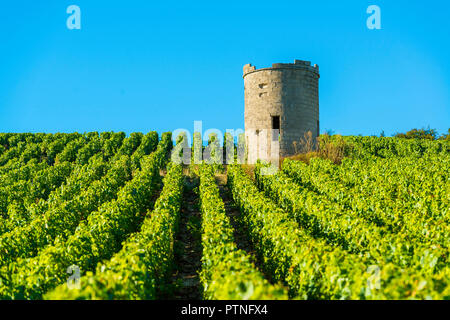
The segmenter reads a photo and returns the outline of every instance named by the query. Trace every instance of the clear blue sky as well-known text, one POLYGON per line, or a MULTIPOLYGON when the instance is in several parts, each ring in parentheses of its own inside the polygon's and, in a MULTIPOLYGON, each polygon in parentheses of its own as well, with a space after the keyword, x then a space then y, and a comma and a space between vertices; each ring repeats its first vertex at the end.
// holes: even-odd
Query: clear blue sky
POLYGON ((431 126, 442 133, 450 127, 450 1, 379 1, 328 1, 322 0, 300 1, 141 1, 63 0, 31 1, 2 1, 0 13, 0 131, 58 132, 120 130, 128 132, 156 130, 160 132, 182 128, 193 129, 193 120, 203 120, 203 128, 243 128, 244 100, 242 70, 244 64, 251 63, 257 67, 267 67, 276 62, 292 62, 296 59, 309 60, 320 65, 320 106, 321 130, 330 129, 342 134, 379 134, 383 129, 387 135, 417 127, 431 126), (367 6, 375 4, 381 8, 382 30, 370 30, 366 28, 367 6), (82 30, 68 30, 66 8, 72 4, 79 5, 82 13, 82 30))

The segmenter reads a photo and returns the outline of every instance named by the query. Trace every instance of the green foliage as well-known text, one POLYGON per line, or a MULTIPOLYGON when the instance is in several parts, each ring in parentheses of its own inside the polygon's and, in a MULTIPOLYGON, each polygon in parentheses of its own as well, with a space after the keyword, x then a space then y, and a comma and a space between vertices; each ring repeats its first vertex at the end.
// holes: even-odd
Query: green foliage
MULTIPOLYGON (((402 139, 390 137, 378 138, 380 137, 365 137, 347 136, 342 138, 349 146, 345 154, 345 156, 359 159, 377 157, 385 158, 398 157, 414 157, 418 158, 428 155, 448 155, 450 152, 450 143, 446 140, 439 140, 433 141, 425 139, 402 139)), ((329 140, 334 141, 338 137, 333 135, 329 140)))
POLYGON ((321 195, 322 202, 328 199, 344 206, 342 210, 349 214, 360 217, 378 226, 384 226, 391 232, 404 235, 409 238, 408 242, 414 241, 423 245, 438 245, 446 248, 450 246, 448 236, 450 232, 448 225, 443 225, 441 221, 448 221, 448 215, 450 204, 449 194, 450 186, 448 182, 450 157, 437 155, 418 158, 399 157, 386 159, 381 158, 357 159, 346 159, 340 166, 336 166, 329 162, 319 159, 312 159, 309 166, 295 161, 286 161, 283 165, 283 171, 291 177, 305 192, 309 189, 321 195))
POLYGON ((56 155, 55 162, 56 164, 64 162, 73 162, 76 160, 78 152, 87 142, 85 137, 80 137, 80 138, 73 140, 66 145, 62 152, 56 155))
POLYGON ((131 156, 134 152, 139 146, 143 137, 143 133, 133 132, 128 138, 124 140, 121 146, 115 155, 116 158, 120 157, 123 155, 131 156))
POLYGON ((0 188, 1 207, 2 212, 5 212, 2 220, 0 220, 0 233, 2 234, 15 228, 28 221, 28 211, 31 207, 36 206, 39 202, 44 201, 48 198, 51 192, 63 184, 71 173, 74 167, 70 162, 64 162, 63 163, 48 167, 44 169, 35 171, 31 180, 22 180, 11 184, 4 188, 0 188), (3 207, 7 203, 7 208, 3 207))
MULTIPOLYGON (((240 207, 244 216, 243 221, 249 230, 249 234, 260 257, 265 263, 266 271, 271 273, 274 279, 285 280, 289 287, 291 295, 306 299, 366 299, 449 298, 449 292, 446 277, 450 274, 448 268, 435 269, 435 274, 429 275, 435 264, 434 258, 423 257, 422 263, 429 265, 423 267, 423 271, 417 272, 407 268, 401 268, 387 259, 375 267, 379 272, 379 288, 370 287, 372 260, 363 253, 357 254, 340 248, 342 244, 339 240, 337 231, 340 227, 337 218, 331 217, 335 223, 327 223, 326 219, 316 220, 299 216, 295 219, 292 212, 282 210, 260 193, 240 167, 234 166, 229 172, 229 181, 235 201, 240 207), (312 234, 324 237, 326 233, 332 238, 331 242, 318 238, 312 237, 312 234)), ((309 214, 310 207, 316 203, 308 203, 307 209, 309 214)), ((295 190, 290 203, 298 194, 295 190)), ((283 195, 287 197, 288 187, 283 195)), ((321 211, 315 211, 318 218, 321 211)), ((346 241, 351 242, 349 236, 346 241)), ((351 228, 350 223, 346 228, 351 228)))
POLYGON ((177 165, 184 164, 182 163, 187 164, 188 160, 190 160, 191 155, 189 154, 185 154, 183 153, 187 150, 191 151, 188 148, 188 138, 187 133, 183 130, 176 138, 176 144, 171 153, 171 161, 177 165))
POLYGON ((437 129, 431 129, 428 127, 427 129, 421 128, 423 129, 413 129, 405 133, 398 133, 394 135, 396 138, 411 139, 419 139, 432 140, 436 140, 438 134, 436 130, 437 129))
POLYGON ((211 133, 208 138, 208 144, 206 148, 205 147, 203 163, 210 165, 211 165, 216 169, 218 170, 223 168, 223 149, 221 145, 220 144, 219 138, 216 133, 211 133))
POLYGON ((98 264, 95 273, 89 272, 80 281, 80 289, 69 289, 66 283, 61 285, 46 295, 45 298, 57 300, 66 299, 156 299, 159 291, 164 290, 167 284, 173 261, 174 236, 179 217, 183 188, 183 178, 181 165, 170 165, 164 181, 164 187, 155 205, 153 212, 148 212, 139 232, 130 236, 123 245, 122 249, 109 260, 98 264))
POLYGON ((347 255, 320 242, 315 240, 298 227, 297 223, 289 218, 288 214, 279 208, 259 192, 251 180, 239 166, 230 166, 228 172, 228 182, 236 203, 241 209, 243 222, 248 229, 249 235, 258 254, 260 260, 264 261, 265 271, 278 281, 285 281, 289 287, 291 296, 297 296, 304 299, 340 299, 351 298, 352 292, 351 288, 353 284, 351 274, 366 268, 355 256, 347 255), (353 265, 354 270, 347 270, 349 265, 353 265))
POLYGON ((11 159, 10 163, 19 164, 16 169, 16 165, 7 165, 1 168, 11 170, 5 170, 0 185, 0 211, 3 218, 0 221, 0 234, 7 232, 27 222, 29 217, 28 212, 32 207, 47 199, 50 193, 64 183, 75 166, 69 163, 76 160, 76 150, 86 143, 85 138, 77 134, 57 134, 55 135, 44 135, 40 143, 32 143, 15 159, 11 159), (50 154, 48 150, 52 150, 53 154, 56 155, 56 162, 53 166, 48 164, 46 154, 50 154), (62 150, 60 146, 65 146, 62 150))
POLYGON ((134 170, 139 169, 140 169, 140 160, 144 155, 148 155, 152 152, 155 151, 158 144, 158 136, 157 132, 153 131, 145 135, 142 139, 141 143, 131 157, 132 166, 134 170))
POLYGON ((122 145, 123 142, 126 136, 124 132, 117 132, 119 133, 114 133, 106 135, 101 135, 101 139, 103 142, 103 146, 102 151, 104 155, 105 159, 109 159, 113 157, 122 145))
POLYGON ((226 159, 226 164, 233 164, 235 163, 235 159, 236 153, 233 135, 229 132, 226 132, 224 136, 224 142, 223 149, 225 153, 226 159))
POLYGON ((202 163, 203 151, 203 143, 202 139, 201 134, 200 132, 194 132, 193 136, 193 140, 191 156, 191 164, 200 164, 202 163))
MULTIPOLYGON (((103 194, 91 193, 98 196, 86 212, 89 212, 95 208, 96 204, 100 205, 97 210, 85 217, 78 212, 83 212, 78 206, 84 206, 85 202, 77 202, 77 207, 66 211, 66 215, 58 216, 52 214, 49 218, 57 223, 55 231, 59 233, 53 245, 47 246, 33 258, 19 259, 0 270, 2 281, 0 288, 0 297, 7 299, 40 299, 44 293, 65 281, 67 276, 66 269, 72 265, 78 266, 83 273, 93 270, 98 262, 109 258, 119 250, 127 235, 135 231, 142 220, 142 214, 151 208, 152 202, 152 196, 159 185, 159 170, 166 162, 167 154, 171 141, 171 134, 163 134, 162 139, 155 152, 148 156, 144 156, 141 161, 141 170, 134 173, 133 179, 126 183, 119 191, 108 190, 109 183, 94 189, 103 194), (61 222, 64 218, 70 224, 70 219, 79 220, 85 218, 78 225, 72 234, 66 230, 61 222), (106 194, 102 193, 106 186, 106 194), (105 199, 100 198, 105 196, 110 197, 105 199)), ((123 144, 127 146, 124 150, 130 150, 129 146, 135 145, 126 141, 123 144)), ((127 161, 128 157, 119 157, 119 162, 127 161)), ((41 238, 46 237, 47 231, 41 234, 41 238)), ((126 169, 130 167, 130 163, 122 166, 126 169)), ((135 140, 136 136, 131 135, 129 140, 135 140)), ((126 180, 118 177, 117 182, 126 180)), ((76 227, 76 222, 71 225, 76 227)))
MULTIPOLYGON (((434 132, 416 132, 409 134, 414 138, 321 136, 322 147, 312 153, 307 164, 287 159, 279 172, 273 175, 262 175, 260 169, 265 165, 260 163, 254 168, 255 182, 240 164, 228 165, 228 185, 240 213, 239 220, 253 245, 259 268, 277 285, 270 284, 252 262, 252 257, 237 248, 232 227, 215 181, 215 172, 221 168, 223 149, 215 135, 211 135, 205 152, 212 155, 209 165, 194 166, 200 177, 199 191, 201 216, 188 221, 187 229, 201 234, 203 251, 200 278, 205 299, 287 299, 283 286, 288 288, 290 297, 304 299, 450 299, 450 196, 450 145, 447 134, 436 140, 434 132)), ((174 242, 177 231, 184 184, 181 165, 169 163, 163 189, 156 201, 161 185, 160 170, 166 166, 172 146, 171 133, 163 133, 159 142, 157 132, 133 133, 127 138, 124 132, 90 132, 82 134, 45 133, 0 134, 0 299, 156 299, 166 296, 172 287, 171 280, 174 256, 174 242), (81 269, 81 289, 69 289, 67 268, 74 265, 81 269)), ((243 163, 245 156, 245 138, 243 134, 238 139, 237 154, 231 154, 235 163, 243 163)), ((192 160, 203 152, 200 133, 194 133, 192 160)), ((178 137, 174 153, 183 156, 184 137, 178 137)), ((229 135, 225 135, 223 148, 235 148, 229 135)))
POLYGON ((442 140, 445 140, 450 141, 450 127, 447 132, 447 134, 442 134, 440 138, 438 139, 442 140))
MULTIPOLYGON (((305 186, 309 183, 307 178, 302 179, 303 183, 296 184, 282 172, 271 176, 264 176, 259 174, 260 164, 255 171, 259 186, 275 201, 290 214, 291 218, 296 220, 308 233, 317 238, 323 238, 328 244, 342 248, 349 252, 361 255, 367 263, 383 266, 393 263, 398 271, 411 277, 416 274, 428 280, 431 284, 435 275, 448 266, 448 250, 441 246, 437 246, 433 239, 427 238, 417 238, 417 229, 409 233, 403 229, 391 233, 388 228, 369 223, 370 219, 365 212, 365 208, 371 208, 368 203, 362 205, 359 211, 344 205, 337 198, 333 201, 324 195, 318 194, 305 186)), ((284 163, 284 169, 295 177, 304 176, 303 172, 307 166, 303 163, 290 161, 284 163)), ((448 238, 448 231, 442 230, 440 239, 448 238)), ((429 288, 425 285, 421 290, 425 293, 429 288)), ((335 195, 344 190, 337 187, 335 195)), ((324 180, 320 182, 320 187, 328 183, 324 180)), ((321 173, 316 171, 312 179, 321 173)), ((358 197, 357 193, 348 192, 344 194, 353 194, 358 197)), ((324 161, 315 158, 315 162, 324 161)), ((331 184, 329 189, 334 189, 331 184)), ((359 200, 364 201, 366 197, 359 200)))
POLYGON ((224 205, 215 182, 213 166, 202 165, 200 176, 200 195, 202 218, 202 242, 203 250, 201 279, 204 289, 204 298, 209 299, 229 300, 252 299, 287 299, 287 295, 280 286, 273 286, 269 284, 251 262, 246 253, 236 247, 233 237, 233 229, 225 212, 224 205))
POLYGON ((16 228, 0 236, 0 264, 5 264, 13 261, 19 257, 27 257, 34 256, 40 248, 53 243, 56 237, 65 237, 75 229, 81 219, 85 217, 101 203, 110 197, 114 197, 117 190, 131 175, 129 168, 129 161, 126 157, 109 171, 108 165, 101 160, 93 161, 91 165, 80 168, 76 172, 65 185, 50 197, 48 201, 29 208, 29 223, 16 228), (102 180, 96 180, 101 178, 108 171, 102 180))
MULTIPOLYGON (((26 212, 21 212, 20 217, 16 212, 15 215, 30 223, 21 226, 1 235, 0 240, 0 265, 13 261, 17 258, 34 256, 40 248, 53 243, 56 238, 65 238, 74 231, 80 221, 84 219, 104 202, 112 200, 125 182, 131 179, 131 164, 129 156, 116 157, 109 162, 104 162, 102 154, 90 158, 89 164, 77 167, 64 185, 51 194, 48 201, 31 205, 26 212)), ((135 161, 139 161, 145 153, 139 151, 139 155, 132 157, 135 161)), ((87 153, 80 153, 80 157, 85 158, 87 153)), ((92 144, 96 144, 97 139, 92 141, 92 144)), ((148 148, 147 144, 141 150, 148 148)), ((52 172, 58 167, 52 167, 52 172)), ((12 221, 19 219, 15 217, 12 221)))

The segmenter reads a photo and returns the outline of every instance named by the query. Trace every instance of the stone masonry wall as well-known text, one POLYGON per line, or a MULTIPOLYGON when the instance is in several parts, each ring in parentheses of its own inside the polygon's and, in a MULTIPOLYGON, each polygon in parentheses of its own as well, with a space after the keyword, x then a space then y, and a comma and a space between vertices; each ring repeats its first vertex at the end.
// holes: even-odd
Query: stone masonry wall
POLYGON ((244 66, 245 116, 245 132, 248 151, 248 163, 254 163, 258 159, 271 160, 271 140, 278 138, 272 136, 272 116, 280 116, 280 147, 279 152, 281 156, 288 156, 294 154, 293 142, 301 139, 306 131, 313 132, 313 137, 317 137, 319 130, 319 98, 318 94, 319 70, 317 65, 311 66, 310 62, 295 60, 295 64, 273 64, 271 68, 257 69, 249 64, 244 66))

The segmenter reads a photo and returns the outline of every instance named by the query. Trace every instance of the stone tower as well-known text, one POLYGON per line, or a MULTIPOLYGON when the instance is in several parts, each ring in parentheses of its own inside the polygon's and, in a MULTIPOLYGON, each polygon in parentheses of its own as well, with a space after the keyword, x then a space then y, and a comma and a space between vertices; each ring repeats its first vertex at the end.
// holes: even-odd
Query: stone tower
POLYGON ((271 68, 257 69, 250 64, 244 66, 243 71, 245 98, 245 137, 248 150, 248 163, 255 163, 258 158, 268 160, 273 159, 275 154, 282 156, 288 156, 294 154, 294 141, 300 141, 306 131, 311 131, 314 138, 319 135, 319 106, 318 83, 320 78, 318 65, 311 66, 309 61, 295 60, 294 64, 288 63, 274 63, 271 68), (279 150, 275 145, 272 141, 279 140, 279 150), (274 134, 273 129, 279 129, 279 136, 274 134))

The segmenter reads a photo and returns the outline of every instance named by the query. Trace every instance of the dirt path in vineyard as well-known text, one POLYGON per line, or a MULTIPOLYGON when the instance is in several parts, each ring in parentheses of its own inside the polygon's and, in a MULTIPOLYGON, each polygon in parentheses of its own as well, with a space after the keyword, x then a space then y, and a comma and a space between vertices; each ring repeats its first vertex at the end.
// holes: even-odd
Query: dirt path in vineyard
POLYGON ((201 268, 201 258, 202 254, 201 243, 201 217, 198 205, 198 195, 193 189, 198 186, 198 181, 186 176, 184 196, 180 219, 179 231, 175 243, 175 269, 172 275, 172 283, 174 286, 171 299, 184 300, 188 299, 193 300, 197 300, 201 299, 201 286, 198 274, 201 268))
POLYGON ((216 177, 216 181, 219 187, 220 195, 223 200, 227 216, 229 217, 234 230, 234 240, 238 248, 246 252, 250 256, 251 260, 268 281, 272 283, 272 279, 265 273, 261 267, 261 263, 258 261, 255 250, 246 233, 247 231, 239 222, 240 212, 239 208, 235 204, 231 194, 226 184, 226 175, 219 175, 216 177))

